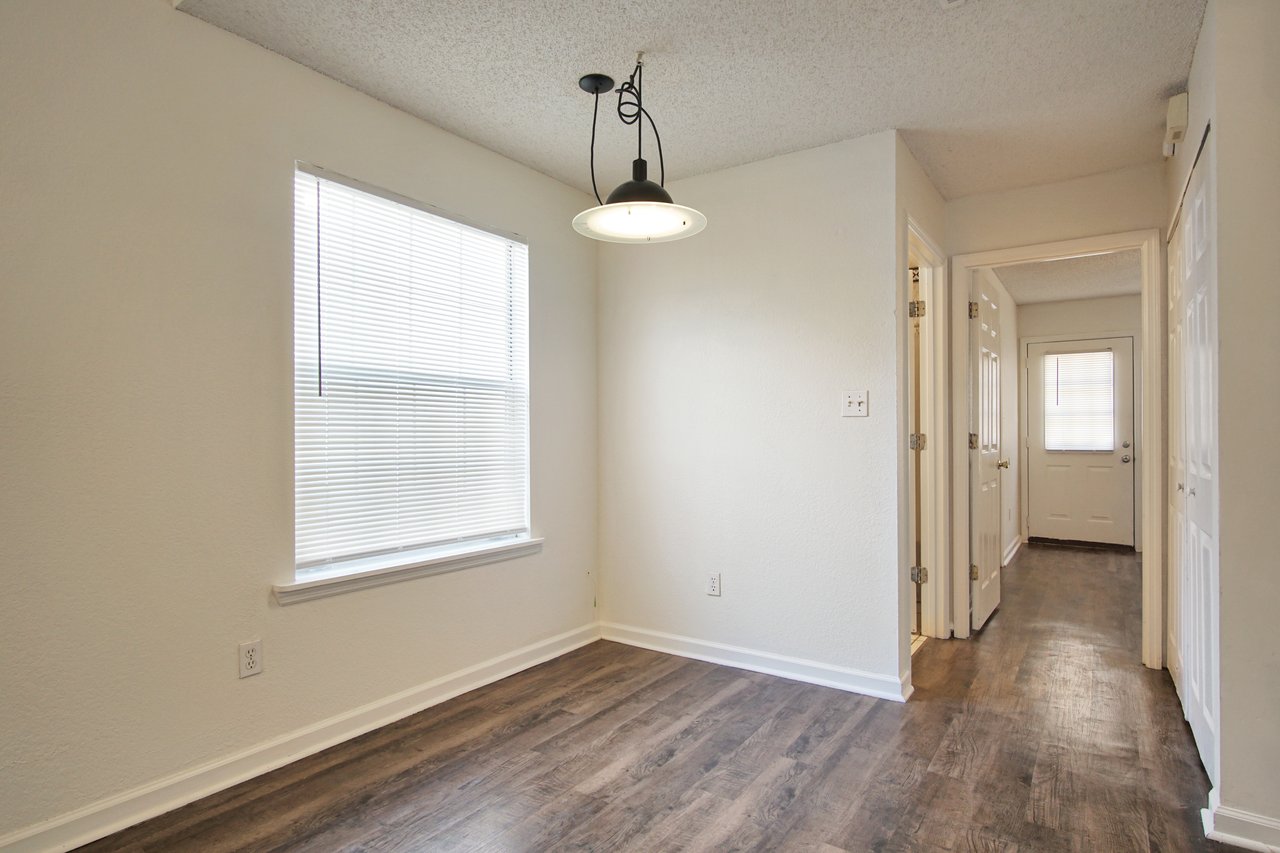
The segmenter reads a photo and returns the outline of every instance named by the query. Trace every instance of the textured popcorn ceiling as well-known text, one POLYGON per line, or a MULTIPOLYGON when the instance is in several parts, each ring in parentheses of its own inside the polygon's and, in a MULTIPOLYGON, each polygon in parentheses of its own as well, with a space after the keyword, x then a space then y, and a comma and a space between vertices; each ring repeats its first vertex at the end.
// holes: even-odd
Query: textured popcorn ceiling
POLYGON ((998 268, 994 271, 1017 305, 1136 294, 1141 293, 1141 263, 1138 249, 1062 260, 1020 264, 998 268))
MULTIPOLYGON (((587 161, 592 99, 576 86, 582 73, 604 72, 621 82, 631 70, 637 50, 646 50, 645 101, 662 135, 671 178, 681 178, 896 127, 946 198, 1050 182, 1160 159, 1166 97, 1184 88, 1206 0, 972 0, 949 10, 938 0, 634 0, 590 4, 550 0, 183 0, 178 8, 300 62, 423 119, 583 189, 590 189, 587 161)), ((597 171, 602 195, 627 177, 635 133, 617 120, 612 96, 602 97, 597 171)))

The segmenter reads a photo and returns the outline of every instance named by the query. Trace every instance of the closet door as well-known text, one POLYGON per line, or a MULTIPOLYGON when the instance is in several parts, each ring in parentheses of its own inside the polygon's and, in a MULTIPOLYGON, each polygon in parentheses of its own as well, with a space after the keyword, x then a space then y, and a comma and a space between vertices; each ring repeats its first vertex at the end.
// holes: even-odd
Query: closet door
POLYGON ((1171 398, 1178 400, 1179 418, 1171 430, 1171 478, 1171 533, 1178 538, 1176 560, 1169 565, 1178 578, 1171 585, 1171 608, 1177 615, 1178 691, 1207 773, 1215 786, 1218 780, 1219 666, 1218 427, 1216 204, 1211 166, 1213 141, 1211 136, 1190 179, 1179 220, 1176 241, 1179 260, 1176 317, 1170 316, 1170 329, 1177 327, 1177 362, 1171 349, 1170 374, 1171 398))
POLYGON ((1167 574, 1166 655, 1169 670, 1180 696, 1185 694, 1181 661, 1182 613, 1182 562, 1186 537, 1185 507, 1184 412, 1182 397, 1183 346, 1182 305, 1183 260, 1182 245, 1183 230, 1180 226, 1172 232, 1168 246, 1168 396, 1168 532, 1167 555, 1169 570, 1167 574))

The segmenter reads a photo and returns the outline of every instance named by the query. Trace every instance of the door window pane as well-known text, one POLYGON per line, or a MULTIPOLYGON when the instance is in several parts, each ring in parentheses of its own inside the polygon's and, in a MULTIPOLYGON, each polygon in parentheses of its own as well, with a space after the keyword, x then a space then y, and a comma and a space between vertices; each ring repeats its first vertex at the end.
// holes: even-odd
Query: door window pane
POLYGON ((1049 354, 1044 357, 1044 438, 1046 451, 1113 451, 1115 446, 1114 355, 1111 350, 1095 352, 1049 354))

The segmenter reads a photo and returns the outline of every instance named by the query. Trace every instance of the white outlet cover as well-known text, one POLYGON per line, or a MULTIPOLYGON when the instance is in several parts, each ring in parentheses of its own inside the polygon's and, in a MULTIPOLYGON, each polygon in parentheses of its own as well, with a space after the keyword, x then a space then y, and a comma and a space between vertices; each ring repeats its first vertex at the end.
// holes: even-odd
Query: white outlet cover
POLYGON ((239 677, 243 678, 259 674, 263 671, 262 640, 255 640, 239 644, 239 677))

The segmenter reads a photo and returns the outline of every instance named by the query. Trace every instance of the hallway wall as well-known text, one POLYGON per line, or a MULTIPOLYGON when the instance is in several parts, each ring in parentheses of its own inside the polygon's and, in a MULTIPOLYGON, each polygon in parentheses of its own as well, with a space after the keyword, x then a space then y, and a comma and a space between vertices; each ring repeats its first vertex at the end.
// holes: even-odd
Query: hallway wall
POLYGON ((1280 447, 1272 437, 1280 416, 1280 392, 1273 369, 1280 364, 1280 337, 1273 328, 1280 313, 1280 288, 1276 288, 1273 256, 1259 248, 1270 246, 1280 229, 1280 162, 1274 157, 1280 133, 1280 56, 1273 47, 1280 39, 1280 4, 1270 0, 1210 0, 1191 75, 1188 141, 1168 164, 1167 193, 1174 200, 1182 192, 1206 124, 1212 124, 1217 158, 1205 164, 1217 172, 1218 243, 1220 572, 1221 744, 1220 776, 1212 818, 1216 830, 1280 848, 1280 691, 1280 645, 1263 626, 1271 624, 1280 587, 1273 530, 1275 508, 1280 505, 1280 447))
POLYGON ((1086 337, 1119 331, 1134 331, 1138 336, 1135 340, 1135 355, 1141 351, 1141 298, 1138 294, 1123 296, 1018 305, 1019 334, 1023 337, 1076 334, 1086 337))
POLYGON ((1167 220, 1163 165, 1155 163, 1061 182, 1009 191, 974 195, 952 200, 947 205, 948 250, 953 255, 1008 248, 1106 234, 1165 227, 1167 220))

